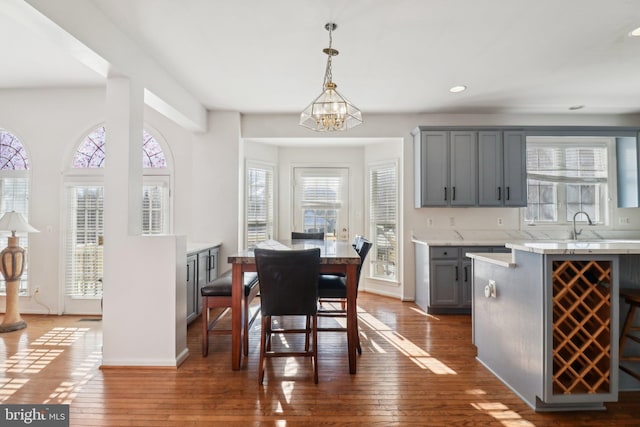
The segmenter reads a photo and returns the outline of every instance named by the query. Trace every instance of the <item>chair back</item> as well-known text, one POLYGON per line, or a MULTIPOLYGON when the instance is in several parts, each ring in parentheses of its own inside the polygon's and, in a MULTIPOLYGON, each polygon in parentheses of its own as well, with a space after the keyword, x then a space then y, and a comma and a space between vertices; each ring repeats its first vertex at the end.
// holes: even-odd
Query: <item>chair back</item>
POLYGON ((300 250, 278 250, 255 248, 255 258, 261 297, 261 315, 266 316, 293 315, 314 315, 317 311, 318 289, 318 281, 320 270, 320 249, 316 248, 300 250))
POLYGON ((366 239, 361 237, 355 248, 359 255, 360 255, 361 261, 360 265, 358 265, 357 270, 357 282, 359 285, 361 271, 368 253, 372 247, 372 243, 366 239))
POLYGON ((325 236, 324 232, 297 232, 293 231, 292 233, 291 231, 291 240, 300 240, 304 239, 311 240, 324 240, 325 236))

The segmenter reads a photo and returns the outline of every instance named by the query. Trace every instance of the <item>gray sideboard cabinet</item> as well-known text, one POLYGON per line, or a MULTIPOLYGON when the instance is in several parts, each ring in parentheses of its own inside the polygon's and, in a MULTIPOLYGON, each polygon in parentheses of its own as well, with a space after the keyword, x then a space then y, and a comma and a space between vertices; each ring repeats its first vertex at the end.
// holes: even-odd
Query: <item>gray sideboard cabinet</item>
POLYGON ((478 153, 477 132, 462 130, 458 131, 416 130, 414 134, 415 165, 415 207, 475 206, 477 202, 477 159, 478 153))
POLYGON ((187 254, 187 279, 186 283, 187 289, 187 324, 191 323, 201 312, 202 308, 201 299, 202 299, 200 290, 218 277, 218 262, 219 246, 202 249, 187 254))
POLYGON ((527 203, 526 184, 526 141, 524 131, 508 131, 492 130, 490 131, 479 131, 478 136, 478 171, 479 175, 478 182, 478 206, 488 206, 525 207, 527 203))

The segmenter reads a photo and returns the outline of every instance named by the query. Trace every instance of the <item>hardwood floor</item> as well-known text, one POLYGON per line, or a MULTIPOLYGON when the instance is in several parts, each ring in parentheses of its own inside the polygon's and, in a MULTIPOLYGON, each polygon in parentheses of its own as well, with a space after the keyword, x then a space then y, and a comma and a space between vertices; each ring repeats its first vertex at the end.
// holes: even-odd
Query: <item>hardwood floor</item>
POLYGON ((264 387, 258 386, 259 321, 250 334, 250 353, 239 372, 230 370, 230 336, 212 336, 208 358, 201 357, 201 335, 199 319, 189 327, 188 342, 191 355, 179 369, 101 368, 101 322, 73 316, 23 316, 28 323, 27 329, 0 335, 0 403, 70 403, 71 426, 202 426, 215 425, 236 426, 259 425, 291 426, 306 425, 343 426, 640 426, 640 392, 621 393, 619 402, 609 404, 603 412, 536 413, 474 359, 470 316, 428 316, 413 304, 361 292, 359 299, 363 354, 358 359, 358 374, 349 375, 345 333, 324 332, 319 337, 319 385, 314 385, 310 361, 290 358, 271 360, 267 366, 264 387))

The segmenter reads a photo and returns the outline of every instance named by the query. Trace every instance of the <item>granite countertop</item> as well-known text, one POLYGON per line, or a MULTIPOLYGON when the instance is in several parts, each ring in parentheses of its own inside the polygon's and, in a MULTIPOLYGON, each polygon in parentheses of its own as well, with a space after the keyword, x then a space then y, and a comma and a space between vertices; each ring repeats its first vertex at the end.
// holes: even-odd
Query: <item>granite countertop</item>
POLYGON ((466 253, 466 256, 473 259, 483 261, 494 264, 504 267, 510 268, 514 268, 516 265, 513 259, 512 253, 475 253, 466 253))
POLYGON ((221 246, 222 242, 187 242, 187 254, 191 254, 207 249, 221 246))
POLYGON ((541 254, 640 254, 640 240, 605 240, 588 241, 584 240, 568 241, 540 241, 518 242, 507 242, 504 246, 513 250, 517 250, 541 254))

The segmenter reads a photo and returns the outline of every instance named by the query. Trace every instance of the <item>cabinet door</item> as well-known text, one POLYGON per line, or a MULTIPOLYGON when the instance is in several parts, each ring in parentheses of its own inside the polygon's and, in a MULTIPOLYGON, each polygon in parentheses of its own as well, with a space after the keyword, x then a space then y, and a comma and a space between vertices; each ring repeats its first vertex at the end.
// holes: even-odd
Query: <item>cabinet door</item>
POLYGON ((451 158, 450 177, 450 206, 475 206, 477 203, 477 133, 472 131, 452 131, 450 134, 450 154, 451 158))
POLYGON ((199 292, 197 288, 197 269, 198 259, 197 255, 189 255, 187 258, 187 276, 186 280, 187 304, 187 324, 194 320, 197 315, 197 296, 196 291, 199 292))
POLYGON ((421 131, 420 150, 420 172, 416 175, 420 177, 419 185, 420 189, 421 206, 447 206, 449 203, 448 185, 449 163, 448 132, 443 132, 421 131))
POLYGON ((516 131, 504 131, 504 181, 505 195, 504 206, 525 207, 527 203, 526 170, 526 140, 524 132, 516 131))
POLYGON ((216 279, 218 275, 218 260, 219 248, 213 248, 209 250, 207 270, 207 282, 210 283, 216 279))
POLYGON ((459 305, 459 294, 458 290, 459 274, 459 262, 456 258, 455 260, 435 260, 430 263, 431 276, 430 291, 431 295, 430 304, 433 307, 444 306, 451 307, 459 305))
POLYGON ((197 254, 198 258, 197 267, 198 275, 197 275, 196 298, 196 312, 198 315, 201 311, 201 289, 208 285, 209 279, 209 250, 204 250, 197 254))
POLYGON ((503 175, 503 151, 502 132, 498 131, 481 131, 478 135, 478 170, 479 174, 478 187, 478 200, 479 206, 501 206, 504 202, 503 175))
POLYGON ((460 302, 463 307, 471 307, 472 303, 472 274, 471 267, 472 263, 470 258, 464 257, 461 263, 461 275, 460 280, 461 296, 461 300, 460 302))

